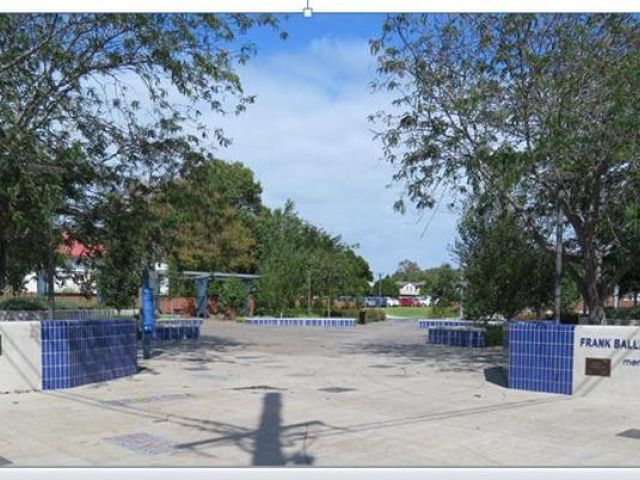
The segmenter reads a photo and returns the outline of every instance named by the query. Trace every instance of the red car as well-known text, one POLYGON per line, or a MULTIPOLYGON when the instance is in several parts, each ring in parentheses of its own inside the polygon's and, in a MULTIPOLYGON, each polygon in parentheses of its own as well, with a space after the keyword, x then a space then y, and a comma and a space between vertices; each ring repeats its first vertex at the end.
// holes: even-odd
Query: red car
POLYGON ((400 298, 400 306, 405 307, 419 307, 420 305, 420 301, 416 298, 410 297, 406 297, 404 298, 400 298))

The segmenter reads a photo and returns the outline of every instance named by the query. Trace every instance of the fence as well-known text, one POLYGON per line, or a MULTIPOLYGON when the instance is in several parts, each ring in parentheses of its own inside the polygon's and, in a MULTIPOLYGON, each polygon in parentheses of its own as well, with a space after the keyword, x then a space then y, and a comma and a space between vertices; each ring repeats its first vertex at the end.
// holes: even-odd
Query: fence
MULTIPOLYGON (((130 310, 122 310, 119 315, 116 309, 79 309, 77 310, 55 310, 53 313, 53 320, 81 320, 104 319, 109 319, 127 317, 133 317, 133 312, 130 310)), ((0 310, 0 321, 50 321, 49 312, 45 310, 0 310)))

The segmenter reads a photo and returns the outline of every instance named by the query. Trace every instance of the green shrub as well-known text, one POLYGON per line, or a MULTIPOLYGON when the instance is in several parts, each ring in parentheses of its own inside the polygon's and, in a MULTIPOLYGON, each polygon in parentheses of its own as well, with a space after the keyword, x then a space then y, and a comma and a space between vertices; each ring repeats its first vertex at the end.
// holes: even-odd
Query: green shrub
MULTIPOLYGON (((382 321, 386 321, 386 314, 383 309, 373 308, 364 309, 366 316, 366 322, 369 323, 382 321)), ((355 318, 358 319, 357 315, 355 318)))
POLYGON ((230 278, 223 283, 220 290, 219 301, 227 316, 233 319, 242 309, 247 299, 247 291, 242 281, 236 278, 230 278))
POLYGON ((568 324, 577 325, 579 322, 580 317, 580 313, 574 312, 562 312, 560 316, 560 323, 564 324, 568 324))
POLYGON ((609 308, 605 308, 605 313, 606 317, 610 319, 631 320, 640 320, 640 307, 619 309, 609 308))
POLYGON ((85 309, 98 308, 103 309, 112 308, 105 305, 96 306, 95 302, 88 301, 90 300, 78 299, 77 301, 64 299, 56 299, 55 306, 57 310, 74 310, 85 309))
POLYGON ((485 341, 486 339, 486 346, 503 346, 503 325, 487 325, 483 328, 486 328, 485 341))
POLYGON ((44 299, 36 297, 11 297, 0 301, 0 310, 31 310, 29 311, 38 310, 44 310, 48 307, 44 299))
POLYGON ((458 318, 460 315, 459 309, 448 305, 442 306, 434 305, 436 306, 431 307, 431 313, 434 318, 458 318))

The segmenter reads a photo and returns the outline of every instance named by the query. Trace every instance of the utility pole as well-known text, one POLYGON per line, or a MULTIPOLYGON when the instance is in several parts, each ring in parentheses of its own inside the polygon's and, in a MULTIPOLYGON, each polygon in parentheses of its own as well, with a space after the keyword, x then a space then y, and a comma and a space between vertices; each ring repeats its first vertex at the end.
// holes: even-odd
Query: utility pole
POLYGON ((563 248, 563 211, 562 204, 564 197, 564 190, 560 185, 558 186, 557 203, 556 236, 555 245, 556 254, 555 269, 555 313, 554 317, 555 323, 560 323, 561 307, 561 286, 562 270, 563 248))
POLYGON ((308 293, 307 297, 308 303, 308 312, 307 312, 310 317, 311 313, 311 274, 310 270, 308 270, 307 275, 307 287, 308 293))
POLYGON ((381 292, 381 281, 382 275, 380 272, 378 275, 379 278, 378 283, 378 293, 380 298, 382 297, 381 292))

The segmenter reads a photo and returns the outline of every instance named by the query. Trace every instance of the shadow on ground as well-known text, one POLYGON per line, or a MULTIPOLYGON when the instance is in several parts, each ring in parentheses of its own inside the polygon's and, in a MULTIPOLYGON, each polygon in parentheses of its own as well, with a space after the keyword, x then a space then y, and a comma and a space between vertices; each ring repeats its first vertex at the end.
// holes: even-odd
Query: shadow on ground
POLYGON ((157 344, 152 347, 151 358, 169 361, 186 362, 192 366, 186 369, 193 369, 194 364, 205 364, 213 361, 225 363, 237 363, 231 359, 225 358, 220 354, 232 352, 238 353, 255 344, 247 342, 239 342, 225 337, 209 335, 205 335, 194 341, 170 342, 157 344))
POLYGON ((493 367, 485 368, 484 371, 485 380, 490 383, 497 385, 504 388, 507 388, 508 382, 507 376, 507 372, 505 368, 501 366, 495 366, 493 367))
POLYGON ((358 434, 438 421, 505 411, 571 400, 563 396, 545 396, 541 398, 498 403, 489 405, 434 412, 411 416, 403 416, 341 426, 330 425, 319 420, 283 425, 282 416, 282 394, 277 392, 268 392, 263 396, 262 409, 259 424, 255 429, 213 420, 155 411, 135 405, 110 403, 94 399, 78 393, 51 393, 45 395, 121 414, 152 420, 156 422, 169 422, 201 433, 212 434, 214 436, 191 442, 173 444, 173 453, 187 452, 206 458, 216 458, 215 448, 228 445, 234 445, 251 456, 251 465, 258 466, 312 465, 317 458, 307 452, 316 439, 353 434, 358 434), (295 449, 294 453, 287 455, 283 449, 295 449))
POLYGON ((446 372, 481 371, 488 365, 497 368, 502 366, 505 361, 505 356, 501 348, 490 347, 484 348, 449 347, 438 345, 432 345, 421 342, 390 342, 379 341, 368 343, 345 343, 341 350, 345 354, 370 354, 378 357, 383 356, 393 360, 401 359, 416 363, 421 362, 429 362, 440 371, 446 372))

